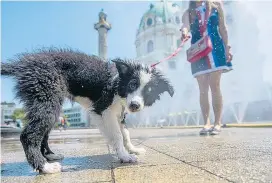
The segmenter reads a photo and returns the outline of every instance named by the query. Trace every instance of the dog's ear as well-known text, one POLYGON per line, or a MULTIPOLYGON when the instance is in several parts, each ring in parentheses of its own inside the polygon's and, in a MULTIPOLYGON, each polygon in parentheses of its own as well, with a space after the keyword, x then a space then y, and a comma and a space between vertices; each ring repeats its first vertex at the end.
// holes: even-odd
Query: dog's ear
POLYGON ((162 92, 163 93, 165 91, 167 91, 172 98, 174 94, 174 89, 173 87, 167 79, 161 76, 158 77, 159 81, 158 85, 160 89, 162 92))
POLYGON ((173 97, 174 93, 174 89, 170 82, 166 79, 160 71, 154 68, 151 69, 152 74, 157 81, 158 79, 158 90, 161 94, 162 93, 166 91, 168 92, 171 97, 173 97))
POLYGON ((172 98, 174 94, 174 90, 173 87, 167 79, 166 79, 161 75, 153 75, 153 79, 144 87, 143 93, 145 106, 151 106, 158 100, 160 100, 160 95, 167 91, 172 98))
POLYGON ((113 58, 112 62, 115 63, 117 70, 120 75, 124 75, 129 71, 129 67, 127 63, 125 63, 122 59, 118 58, 114 59, 113 58))

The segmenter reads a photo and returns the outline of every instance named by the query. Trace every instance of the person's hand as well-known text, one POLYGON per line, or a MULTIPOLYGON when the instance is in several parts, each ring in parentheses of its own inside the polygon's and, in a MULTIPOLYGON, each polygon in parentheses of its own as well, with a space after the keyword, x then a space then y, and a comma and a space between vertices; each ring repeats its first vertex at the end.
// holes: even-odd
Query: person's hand
POLYGON ((183 41, 183 40, 188 38, 189 36, 189 32, 187 28, 183 28, 182 30, 181 28, 181 41, 183 41))
POLYGON ((225 52, 226 52, 225 55, 226 53, 226 58, 227 62, 231 62, 233 57, 233 56, 230 51, 231 46, 227 46, 225 52))

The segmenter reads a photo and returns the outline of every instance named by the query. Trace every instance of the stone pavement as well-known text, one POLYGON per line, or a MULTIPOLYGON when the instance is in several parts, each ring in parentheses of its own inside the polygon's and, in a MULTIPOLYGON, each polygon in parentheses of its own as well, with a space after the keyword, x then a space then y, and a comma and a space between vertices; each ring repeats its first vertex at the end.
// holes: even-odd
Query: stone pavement
POLYGON ((17 137, 2 138, 1 145, 2 145, 1 154, 2 161, 1 170, 1 181, 7 183, 20 183, 24 182, 29 183, 76 183, 107 182, 125 183, 142 182, 166 183, 193 182, 213 182, 272 182, 272 128, 225 128, 219 136, 210 136, 202 137, 198 135, 199 129, 129 129, 135 145, 146 148, 147 154, 139 156, 139 162, 134 164, 120 164, 114 155, 111 155, 107 145, 97 130, 69 130, 64 132, 54 131, 50 137, 50 146, 55 152, 64 154, 65 158, 61 163, 63 167, 63 171, 61 173, 49 175, 40 175, 32 170, 26 162, 22 148, 17 137))

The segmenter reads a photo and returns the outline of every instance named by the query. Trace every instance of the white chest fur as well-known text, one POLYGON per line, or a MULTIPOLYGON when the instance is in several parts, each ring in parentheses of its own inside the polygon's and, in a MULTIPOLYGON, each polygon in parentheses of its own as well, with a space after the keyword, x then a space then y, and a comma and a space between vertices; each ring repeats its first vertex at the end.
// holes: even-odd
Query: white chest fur
MULTIPOLYGON (((114 96, 114 98, 112 104, 108 107, 109 108, 105 110, 105 113, 110 113, 119 120, 123 109, 123 101, 121 97, 119 96, 114 96)), ((104 111, 102 114, 103 116, 104 111)))

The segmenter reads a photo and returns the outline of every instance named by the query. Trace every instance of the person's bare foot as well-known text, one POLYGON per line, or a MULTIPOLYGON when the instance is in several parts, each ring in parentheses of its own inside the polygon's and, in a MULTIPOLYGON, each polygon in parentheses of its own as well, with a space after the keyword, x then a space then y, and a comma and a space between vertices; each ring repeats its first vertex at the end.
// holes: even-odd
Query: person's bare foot
POLYGON ((204 127, 202 128, 209 129, 211 128, 211 125, 204 125, 204 127))

